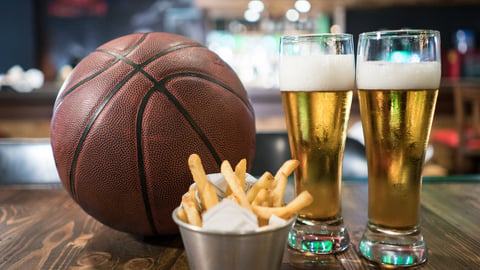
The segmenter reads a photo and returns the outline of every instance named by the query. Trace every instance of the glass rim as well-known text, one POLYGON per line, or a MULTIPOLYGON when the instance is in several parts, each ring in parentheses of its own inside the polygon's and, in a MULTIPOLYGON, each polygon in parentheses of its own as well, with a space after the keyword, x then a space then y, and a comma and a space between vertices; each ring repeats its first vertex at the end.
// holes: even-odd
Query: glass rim
POLYGON ((287 35, 281 36, 281 41, 297 42, 309 40, 320 39, 336 38, 339 40, 353 40, 353 35, 348 33, 317 33, 313 34, 305 34, 291 35, 287 35))
POLYGON ((364 32, 359 35, 360 38, 374 38, 378 39, 383 38, 400 38, 420 36, 422 35, 425 36, 425 35, 430 36, 440 36, 440 32, 438 30, 430 29, 394 29, 392 30, 386 30, 374 31, 364 32))

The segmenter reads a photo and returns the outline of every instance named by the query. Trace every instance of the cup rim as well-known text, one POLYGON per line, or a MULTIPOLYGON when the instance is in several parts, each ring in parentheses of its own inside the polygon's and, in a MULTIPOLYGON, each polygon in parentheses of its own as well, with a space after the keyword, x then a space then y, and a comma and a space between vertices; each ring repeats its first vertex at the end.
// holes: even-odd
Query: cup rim
POLYGON ((338 40, 352 40, 353 42, 353 35, 348 33, 316 33, 312 34, 299 34, 287 35, 281 36, 281 40, 285 42, 285 41, 292 42, 298 42, 311 40, 318 39, 330 39, 334 38, 338 40))
POLYGON ((192 225, 184 222, 178 218, 176 214, 180 207, 181 206, 177 206, 172 213, 172 217, 175 223, 180 227, 187 230, 204 234, 222 236, 239 236, 258 235, 267 234, 281 230, 285 229, 285 227, 291 226, 296 219, 296 215, 292 217, 287 221, 285 225, 277 226, 273 226, 269 229, 252 231, 243 231, 235 232, 215 230, 206 230, 201 227, 192 225))
POLYGON ((364 32, 359 35, 360 38, 372 38, 376 39, 385 38, 403 38, 408 37, 425 36, 440 36, 440 32, 438 30, 430 29, 411 29, 405 28, 407 29, 398 29, 386 30, 372 31, 364 32))

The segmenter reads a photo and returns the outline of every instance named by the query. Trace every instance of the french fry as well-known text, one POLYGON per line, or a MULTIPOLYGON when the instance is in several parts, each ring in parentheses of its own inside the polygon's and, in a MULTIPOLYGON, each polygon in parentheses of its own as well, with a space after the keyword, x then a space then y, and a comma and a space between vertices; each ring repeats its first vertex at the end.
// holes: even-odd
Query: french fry
MULTIPOLYGON (((243 189, 245 189, 246 173, 246 159, 241 159, 237 164, 235 168, 235 175, 236 175, 240 185, 243 189)), ((226 198, 232 194, 232 191, 229 185, 228 184, 225 193, 226 198)))
POLYGON ((224 195, 224 197, 227 197, 232 196, 232 191, 229 185, 227 183, 226 189, 224 195))
POLYGON ((208 180, 199 156, 196 154, 192 154, 189 158, 188 162, 191 173, 196 184, 202 206, 206 210, 210 209, 218 203, 218 197, 216 196, 216 192, 214 187, 208 180))
POLYGON ((278 175, 283 172, 287 177, 291 174, 300 163, 298 160, 290 159, 292 160, 288 160, 282 164, 282 165, 277 172, 275 176, 276 179, 278 175))
POLYGON ((195 195, 195 191, 193 187, 192 186, 189 190, 188 195, 182 197, 182 207, 185 211, 187 218, 188 222, 192 225, 198 226, 202 227, 202 222, 199 211, 198 212, 195 195))
POLYGON ((196 192, 195 187, 191 186, 190 185, 187 195, 185 196, 186 200, 187 200, 195 205, 196 209, 198 209, 196 202, 196 192))
POLYGON ((198 154, 191 154, 189 157, 188 162, 188 166, 189 164, 190 171, 197 186, 200 190, 203 190, 205 184, 208 182, 207 177, 205 172, 200 158, 198 154))
POLYGON ((183 206, 179 208, 176 214, 177 218, 178 218, 182 221, 186 223, 188 223, 188 217, 187 217, 185 209, 184 210, 183 206))
POLYGON ((199 193, 200 198, 204 198, 202 203, 205 210, 208 210, 217 205, 219 201, 216 192, 215 187, 209 182, 207 182, 202 191, 199 191, 200 195, 199 193))
POLYGON ((241 206, 249 210, 252 210, 251 206, 248 201, 244 190, 240 185, 236 175, 235 174, 230 164, 227 160, 226 160, 222 162, 221 167, 221 172, 225 178, 232 191, 232 193, 236 198, 239 202, 240 206, 241 206))
POLYGON ((270 197, 273 207, 279 207, 283 205, 283 201, 287 183, 288 177, 295 169, 299 164, 299 160, 288 160, 284 162, 275 175, 275 179, 270 197))
POLYGON ((201 218, 199 213, 195 208, 195 206, 193 206, 189 203, 184 203, 182 200, 183 209, 185 209, 185 211, 187 218, 189 224, 201 227, 202 225, 202 223, 201 218))
POLYGON ((246 180, 246 163, 247 165, 246 159, 241 159, 238 163, 235 168, 235 176, 236 174, 238 181, 239 179, 239 185, 243 188, 241 189, 245 190, 246 180))
POLYGON ((308 191, 304 191, 298 195, 295 199, 285 206, 281 207, 268 207, 253 205, 252 209, 259 219, 264 219, 268 220, 273 215, 277 216, 284 219, 288 219, 292 217, 296 212, 309 205, 313 202, 313 198, 308 191))
POLYGON ((283 201, 287 183, 288 177, 284 172, 285 171, 279 171, 276 175, 274 188, 272 189, 270 197, 272 202, 272 206, 275 207, 279 207, 283 205, 283 201))
POLYGON ((225 198, 230 200, 240 205, 240 203, 237 197, 235 197, 233 193, 228 196, 226 197, 225 198))
MULTIPOLYGON (((313 197, 306 191, 299 194, 296 198, 286 205, 282 206, 287 183, 288 177, 299 164, 298 160, 288 160, 281 166, 274 176, 269 172, 265 172, 252 186, 249 191, 245 192, 246 184, 246 159, 242 159, 237 164, 233 171, 231 164, 226 160, 221 163, 221 171, 227 183, 227 193, 224 198, 232 200, 241 206, 253 212, 257 217, 259 226, 267 225, 270 218, 273 214, 284 219, 289 219, 297 212, 313 202, 313 197)), ((188 193, 182 197, 181 206, 177 212, 177 217, 183 221, 198 226, 202 226, 202 220, 200 210, 207 210, 214 206, 218 203, 215 187, 209 182, 200 158, 197 154, 192 154, 189 158, 188 163, 191 173, 196 184, 195 187, 190 187, 188 193), (200 199, 200 203, 197 202, 196 191, 200 199)))
POLYGON ((314 200, 312 195, 307 191, 302 191, 301 193, 285 206, 291 214, 290 216, 294 214, 304 208, 310 205, 313 201, 314 200))
POLYGON ((250 203, 252 203, 255 198, 256 197, 258 192, 262 189, 266 189, 270 187, 273 183, 274 179, 273 175, 269 172, 265 172, 252 186, 248 192, 247 190, 247 198, 250 203))
POLYGON ((263 188, 256 194, 255 199, 251 203, 252 205, 265 206, 270 206, 268 205, 269 201, 269 193, 266 188, 263 188))

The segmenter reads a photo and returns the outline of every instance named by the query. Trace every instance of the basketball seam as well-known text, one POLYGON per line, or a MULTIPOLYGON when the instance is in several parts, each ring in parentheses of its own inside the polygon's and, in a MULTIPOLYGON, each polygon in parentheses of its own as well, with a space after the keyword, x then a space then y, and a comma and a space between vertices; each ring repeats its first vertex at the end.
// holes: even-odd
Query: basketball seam
POLYGON ((199 44, 183 44, 171 48, 153 56, 138 65, 125 56, 112 51, 102 49, 97 51, 109 54, 117 58, 119 58, 131 66, 137 71, 142 74, 154 84, 154 87, 145 95, 138 113, 137 120, 137 159, 139 170, 140 186, 142 193, 142 198, 144 202, 145 212, 153 234, 157 234, 149 198, 145 171, 144 170, 144 161, 142 149, 141 130, 142 130, 141 125, 143 118, 144 107, 153 92, 158 91, 164 93, 173 105, 178 109, 206 146, 219 166, 220 166, 222 160, 210 141, 203 131, 195 122, 178 100, 160 84, 161 81, 165 82, 176 77, 185 76, 201 78, 214 83, 222 87, 233 94, 242 101, 249 111, 251 115, 253 115, 253 111, 246 101, 235 91, 227 85, 220 81, 203 74, 190 72, 178 73, 169 75, 157 82, 152 76, 142 68, 155 60, 169 53, 186 48, 195 47, 204 47, 199 44))
POLYGON ((147 103, 149 99, 153 92, 151 89, 155 89, 156 85, 154 85, 146 94, 142 100, 137 115, 136 128, 137 160, 139 171, 140 184, 141 188, 142 197, 144 204, 146 215, 153 234, 157 234, 157 232, 153 217, 150 203, 148 193, 145 169, 144 169, 143 146, 142 142, 143 142, 140 130, 142 129, 143 114, 147 103))
MULTIPOLYGON (((104 50, 97 50, 106 53, 119 58, 124 61, 128 64, 135 68, 138 68, 140 72, 146 76, 151 82, 157 82, 149 73, 141 68, 145 66, 164 55, 165 55, 176 50, 192 47, 204 47, 199 44, 187 44, 189 45, 180 46, 171 48, 170 50, 164 51, 165 53, 155 55, 141 64, 137 64, 132 61, 124 56, 112 51, 104 50)), ((193 76, 197 77, 202 78, 215 83, 221 86, 233 94, 242 101, 242 102, 248 109, 252 117, 254 114, 253 108, 249 104, 247 100, 246 100, 237 92, 235 90, 224 83, 209 76, 204 74, 192 72, 183 72, 188 76, 193 76)), ((167 78, 172 75, 168 75, 168 76, 164 78, 167 78)))
MULTIPOLYGON (((92 117, 91 117, 89 122, 85 128, 76 146, 70 169, 69 178, 70 190, 73 198, 77 201, 79 201, 78 195, 76 192, 74 177, 76 169, 76 166, 81 149, 93 123, 113 95, 135 74, 135 70, 133 70, 123 79, 117 85, 105 98, 101 105, 97 109, 92 117)), ((134 50, 137 47, 146 39, 147 34, 143 34, 141 38, 130 48, 124 53, 127 54, 134 50)), ((71 94, 71 91, 67 92, 71 94)), ((64 97, 68 94, 66 93, 64 97)))
MULTIPOLYGON (((145 213, 153 234, 157 234, 156 226, 154 222, 150 203, 148 194, 148 190, 146 180, 146 176, 144 170, 144 161, 142 152, 141 135, 139 130, 141 130, 141 124, 142 118, 137 118, 137 159, 139 170, 140 186, 145 209, 145 213)), ((145 66, 155 60, 169 53, 182 49, 190 47, 203 47, 199 44, 182 44, 177 46, 172 47, 153 56, 148 59, 140 64, 135 63, 123 55, 118 53, 106 50, 97 50, 100 52, 106 53, 111 55, 125 62, 135 69, 131 72, 135 74, 141 73, 154 84, 154 88, 158 84, 156 80, 147 72, 142 68, 145 66)), ((141 106, 139 114, 143 118, 143 109, 141 106)))
POLYGON ((152 62, 157 59, 169 53, 186 48, 197 47, 204 47, 200 44, 194 43, 190 44, 182 44, 172 47, 157 54, 151 57, 145 61, 140 64, 137 64, 133 62, 133 61, 126 57, 126 55, 117 53, 116 52, 104 49, 100 49, 96 50, 96 52, 100 52, 108 54, 120 59, 121 60, 125 61, 125 62, 133 67, 144 67, 152 62))
MULTIPOLYGON (((74 155, 71 166, 69 177, 70 190, 73 198, 77 201, 79 201, 78 195, 76 191, 75 183, 74 178, 79 155, 88 134, 95 121, 103 110, 106 105, 117 92, 123 87, 126 82, 139 72, 143 74, 148 74, 148 79, 155 81, 149 74, 145 72, 141 72, 143 65, 133 65, 134 69, 117 84, 104 99, 91 118, 84 130, 75 149, 74 155)), ((127 55, 137 47, 142 42, 137 42, 129 50, 122 54, 120 54, 104 50, 96 50, 99 52, 108 52, 112 55, 116 57, 117 62, 123 59, 128 59, 124 56, 127 55)), ((146 62, 150 62, 157 58, 162 56, 170 52, 187 47, 183 45, 173 47, 154 56, 147 60, 146 62)), ((153 233, 157 230, 152 222, 151 210, 146 213, 153 233)), ((146 211, 150 209, 150 205, 145 205, 145 209, 146 211)), ((147 34, 144 34, 141 39, 141 41, 145 40, 147 34)), ((199 46, 196 44, 190 44, 187 46, 199 46)))
POLYGON ((87 77, 79 82, 73 86, 61 96, 59 98, 54 108, 54 112, 58 108, 66 96, 80 86, 94 78, 108 69, 121 60, 117 59, 116 59, 108 65, 98 71, 90 76, 87 77))
MULTIPOLYGON (((156 88, 155 86, 148 91, 143 100, 151 96, 151 92, 157 91, 166 95, 167 97, 186 119, 187 121, 195 131, 199 135, 201 139, 210 151, 219 167, 222 162, 222 160, 210 141, 201 128, 197 125, 195 121, 188 112, 175 97, 174 95, 167 90, 164 86, 166 82, 178 77, 195 77, 209 81, 214 83, 229 90, 230 88, 226 85, 212 78, 202 74, 196 73, 186 72, 182 72, 169 75, 157 82, 155 82, 156 88)), ((137 137, 141 137, 141 129, 137 129, 137 137)), ((250 107, 246 105, 247 108, 250 112, 250 107)), ((229 92, 237 93, 233 90, 229 92)), ((139 110, 139 115, 143 117, 140 112, 139 110)))
POLYGON ((187 121, 195 131, 200 137, 203 142, 207 147, 213 156, 219 167, 220 167, 222 161, 219 155, 216 151, 212 144, 201 128, 197 125, 194 119, 175 97, 174 95, 167 90, 164 86, 167 81, 176 77, 181 77, 185 73, 177 73, 176 76, 169 76, 158 82, 161 89, 162 90, 158 90, 166 95, 166 96, 181 113, 187 121))
POLYGON ((137 159, 139 170, 140 183, 142 192, 142 197, 148 221, 149 221, 153 234, 157 234, 156 228, 153 217, 149 198, 146 178, 146 174, 144 170, 145 165, 143 155, 142 125, 145 108, 152 95, 156 92, 163 93, 168 99, 177 109, 201 139, 212 155, 219 167, 221 163, 221 159, 212 144, 203 131, 196 123, 193 118, 174 96, 165 88, 165 82, 173 78, 183 75, 183 73, 178 73, 177 76, 171 76, 155 83, 153 87, 146 93, 140 105, 137 115, 136 127, 137 155, 137 159))
MULTIPOLYGON (((77 88, 83 84, 94 78, 102 73, 107 70, 115 64, 121 60, 117 58, 110 63, 110 64, 84 79, 79 82, 73 86, 60 96, 59 97, 54 108, 54 112, 58 108, 63 99, 77 88)), ((133 46, 124 52, 125 56, 129 53, 136 47, 145 39, 147 35, 145 33, 133 46)), ((97 50, 93 52, 96 52, 100 50, 97 50)))
POLYGON ((191 77, 195 77, 203 79, 214 83, 222 87, 237 97, 247 108, 252 117, 254 116, 254 112, 253 109, 245 99, 238 93, 232 88, 230 87, 226 84, 207 75, 201 73, 191 72, 183 72, 179 73, 171 74, 162 79, 163 80, 167 81, 180 76, 191 77))
POLYGON ((89 134, 91 128, 98 117, 103 110, 106 105, 117 92, 122 88, 124 84, 136 74, 135 70, 133 70, 123 78, 117 86, 110 92, 99 106, 87 124, 80 138, 76 148, 70 172, 70 182, 72 194, 73 196, 77 197, 76 190, 74 183, 74 178, 76 165, 78 160, 78 157, 88 134, 89 134))

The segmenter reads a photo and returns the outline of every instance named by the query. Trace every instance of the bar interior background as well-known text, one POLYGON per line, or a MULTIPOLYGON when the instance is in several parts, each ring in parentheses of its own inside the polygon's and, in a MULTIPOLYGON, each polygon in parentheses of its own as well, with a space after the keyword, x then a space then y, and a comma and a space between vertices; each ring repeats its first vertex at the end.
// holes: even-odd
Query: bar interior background
MULTIPOLYGON (((407 28, 429 28, 441 31, 442 57, 442 82, 433 126, 434 130, 455 129, 455 116, 453 86, 457 82, 468 81, 477 85, 480 93, 480 58, 480 1, 474 0, 255 0, 137 0, 133 2, 128 0, 3 0, 0 9, 0 22, 3 26, 0 45, 0 81, 5 82, 12 67, 18 66, 25 71, 34 68, 40 70, 44 76, 44 82, 40 87, 20 93, 7 83, 2 84, 0 95, 0 139, 15 139, 48 138, 53 103, 60 86, 68 73, 81 59, 100 45, 114 38, 135 32, 160 31, 181 34, 200 42, 217 53, 234 68, 248 91, 256 112, 257 132, 286 132, 278 87, 277 70, 279 36, 287 34, 339 31, 353 34, 356 42, 359 33, 372 30, 407 28)), ((431 149, 425 173, 432 176, 456 173, 453 163, 455 148, 438 146, 431 149)), ((349 136, 355 137, 362 132, 358 129, 359 115, 357 97, 355 96, 351 115, 349 136)), ((479 174, 478 161, 473 160, 468 173, 479 174)))

